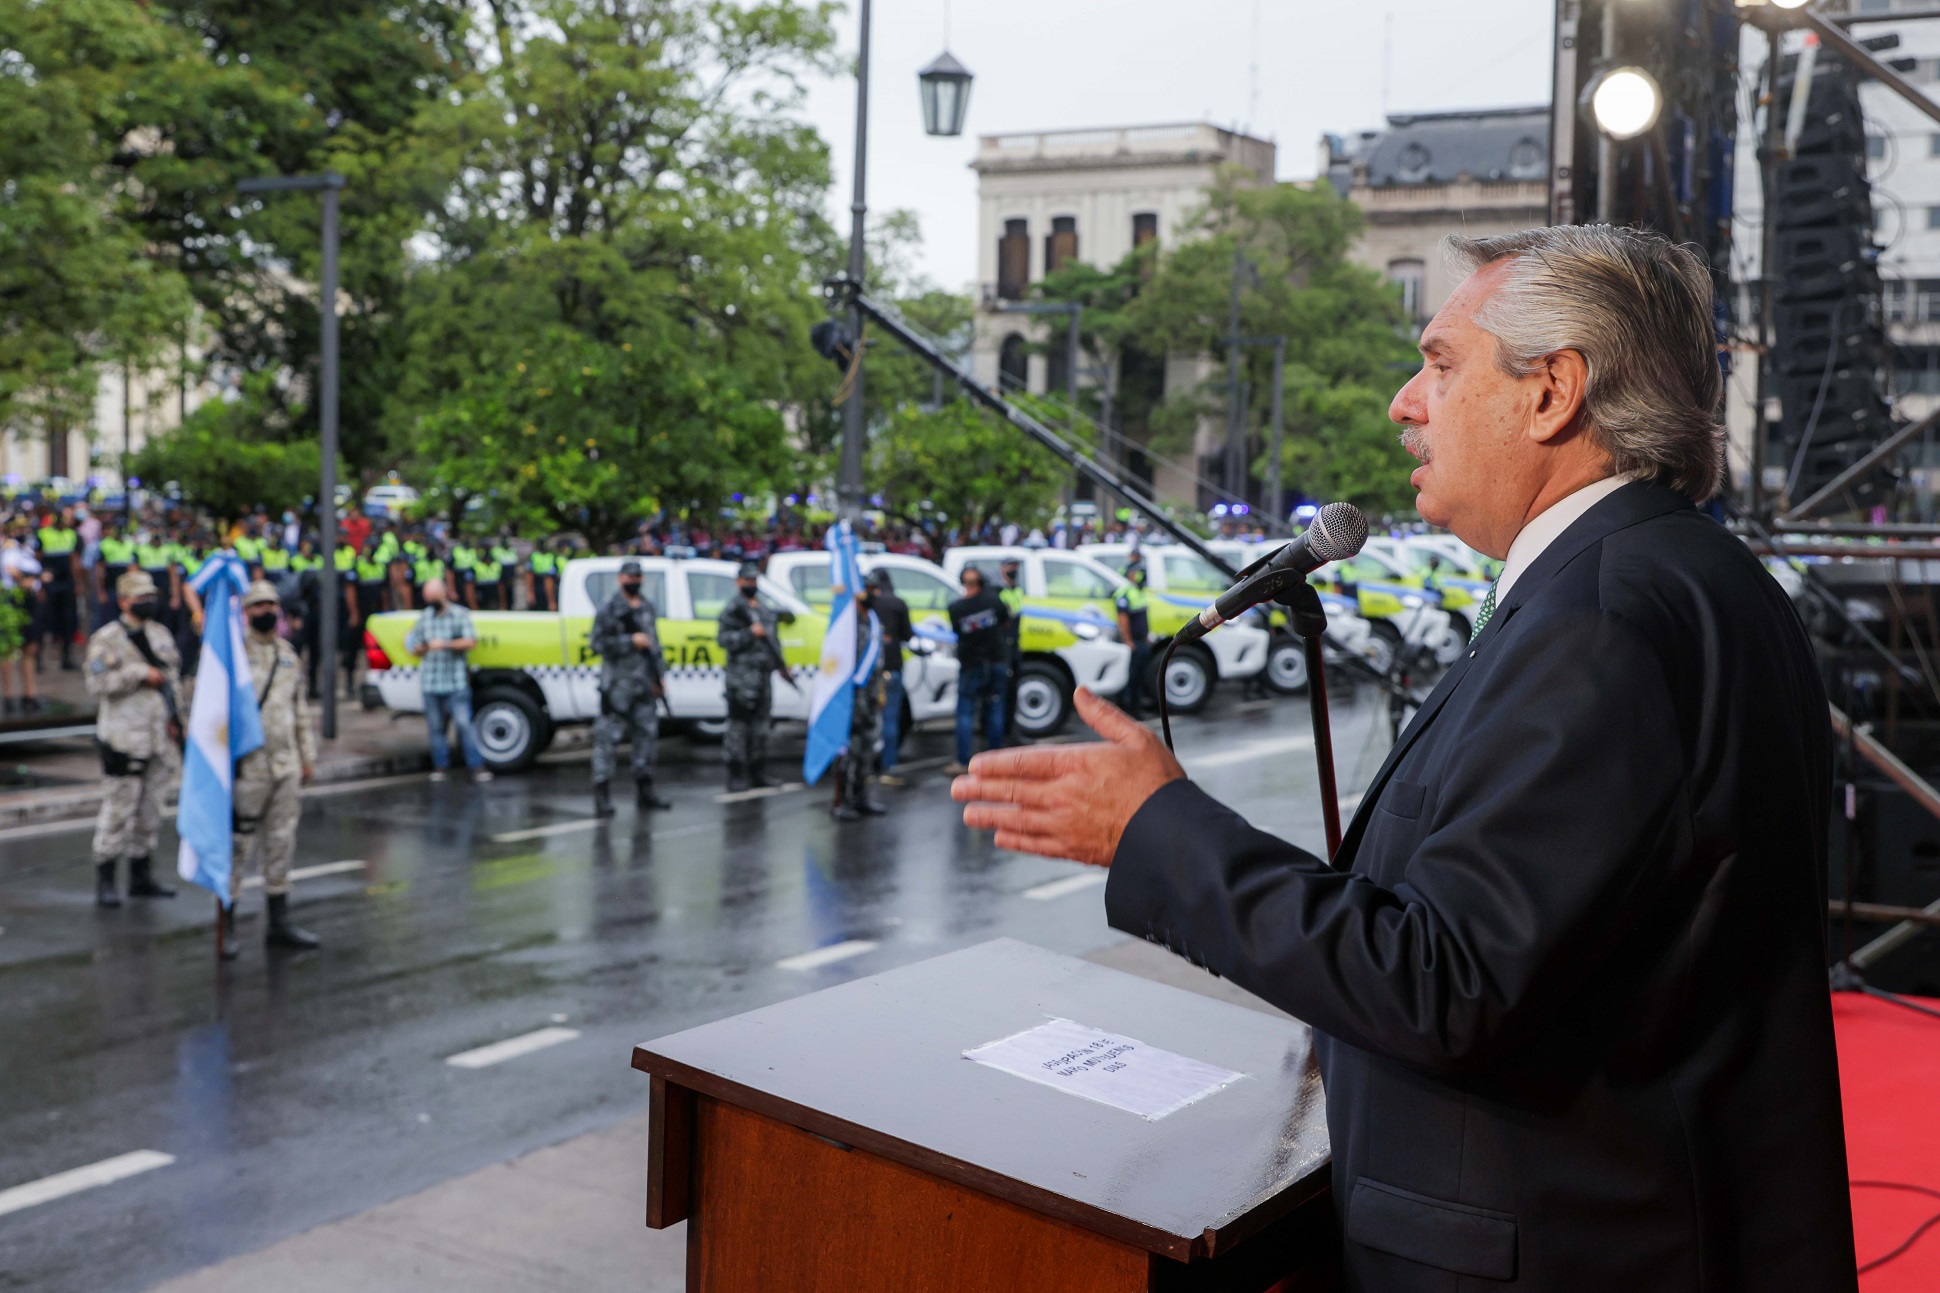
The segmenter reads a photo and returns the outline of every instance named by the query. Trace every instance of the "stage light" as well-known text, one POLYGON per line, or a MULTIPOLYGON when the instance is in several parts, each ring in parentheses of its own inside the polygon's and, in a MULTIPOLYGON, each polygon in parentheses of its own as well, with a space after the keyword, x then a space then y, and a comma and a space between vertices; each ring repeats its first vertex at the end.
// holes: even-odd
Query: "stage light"
POLYGON ((1591 96, 1592 111, 1598 128, 1613 139, 1624 140, 1634 138, 1648 131, 1656 122, 1663 103, 1662 91, 1655 79, 1643 69, 1634 66, 1612 69, 1599 77, 1591 96))

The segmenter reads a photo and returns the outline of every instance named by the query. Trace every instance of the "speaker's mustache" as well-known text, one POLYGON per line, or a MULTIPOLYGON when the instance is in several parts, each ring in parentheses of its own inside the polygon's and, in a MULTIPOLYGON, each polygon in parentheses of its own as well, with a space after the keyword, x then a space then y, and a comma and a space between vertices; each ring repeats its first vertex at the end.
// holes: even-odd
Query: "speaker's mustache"
POLYGON ((1421 426, 1411 424, 1404 427, 1398 438, 1402 446, 1411 454, 1425 464, 1431 460, 1431 449, 1427 435, 1421 426))

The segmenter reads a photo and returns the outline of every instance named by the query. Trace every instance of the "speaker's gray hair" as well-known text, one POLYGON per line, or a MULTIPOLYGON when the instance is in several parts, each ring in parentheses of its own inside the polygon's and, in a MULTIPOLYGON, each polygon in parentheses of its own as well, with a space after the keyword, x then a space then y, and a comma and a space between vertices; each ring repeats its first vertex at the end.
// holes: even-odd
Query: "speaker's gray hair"
POLYGON ((1711 273, 1696 253, 1655 233, 1605 225, 1547 227, 1488 238, 1450 237, 1448 256, 1464 272, 1506 260, 1502 280, 1474 317, 1477 324, 1496 338, 1498 365, 1512 377, 1536 372, 1547 356, 1569 349, 1581 354, 1589 371, 1583 414, 1586 429, 1617 471, 1655 479, 1702 503, 1721 483, 1725 432, 1719 417, 1723 387, 1717 352, 1711 273))

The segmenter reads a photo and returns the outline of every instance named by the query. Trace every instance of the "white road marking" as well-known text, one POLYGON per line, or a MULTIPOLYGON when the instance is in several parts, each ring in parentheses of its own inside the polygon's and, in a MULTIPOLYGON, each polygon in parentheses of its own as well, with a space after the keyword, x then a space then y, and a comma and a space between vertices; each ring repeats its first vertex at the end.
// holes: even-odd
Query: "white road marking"
POLYGON ((848 940, 779 960, 775 963, 777 968, 793 971, 804 971, 818 968, 858 956, 875 949, 879 943, 869 940, 848 940))
POLYGON ((1314 743, 1311 735, 1252 741, 1240 746, 1205 754, 1187 754, 1181 761, 1191 770, 1222 767, 1312 748, 1314 743))
MULTIPOLYGON (((294 882, 366 869, 368 863, 362 860, 346 860, 292 869, 289 878, 294 882)), ((261 875, 249 875, 243 881, 243 888, 259 888, 263 883, 261 875)))
POLYGON ((1086 873, 1069 876, 1032 887, 1023 891, 1023 898, 1037 900, 1050 900, 1105 883, 1108 877, 1106 872, 1094 869, 1086 873))
POLYGON ((489 838, 496 843, 510 843, 595 829, 609 819, 587 818, 495 834, 489 838))
POLYGON ((804 783, 790 782, 778 786, 755 788, 743 791, 718 794, 713 798, 716 803, 729 804, 793 793, 807 788, 804 783))
POLYGON ((151 1150, 138 1150, 0 1191, 0 1215, 4 1215, 170 1165, 175 1161, 173 1155, 151 1150))
POLYGON ((516 1058, 578 1038, 580 1034, 575 1029, 553 1026, 447 1057, 444 1062, 449 1065, 469 1069, 478 1069, 516 1058))

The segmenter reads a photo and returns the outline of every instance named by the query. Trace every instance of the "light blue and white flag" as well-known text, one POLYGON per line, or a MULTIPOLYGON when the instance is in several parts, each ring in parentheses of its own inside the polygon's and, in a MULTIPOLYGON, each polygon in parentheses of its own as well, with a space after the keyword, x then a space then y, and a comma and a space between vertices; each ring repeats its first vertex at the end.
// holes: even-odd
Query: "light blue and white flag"
POLYGON ((881 659, 880 625, 873 613, 869 613, 869 641, 858 659, 858 628, 856 592, 861 583, 857 544, 848 521, 839 522, 829 528, 825 543, 831 554, 831 610, 810 707, 804 763, 804 780, 812 785, 848 749, 856 685, 872 676, 881 659))
POLYGON ((183 879, 208 888, 227 905, 232 864, 233 772, 236 761, 263 745, 264 733, 242 634, 240 599, 247 586, 246 568, 232 550, 211 556, 188 584, 202 600, 204 614, 202 638, 194 694, 187 725, 183 780, 178 804, 178 872, 183 879))

